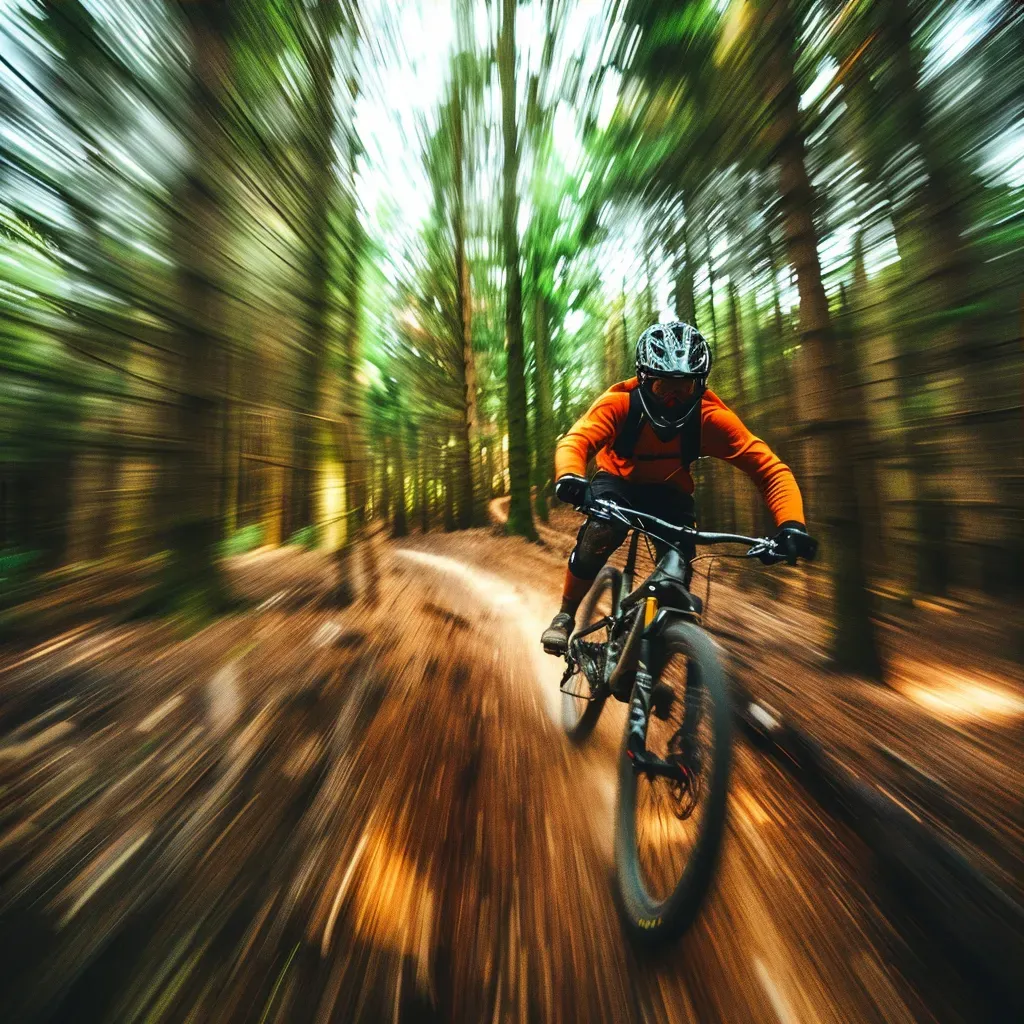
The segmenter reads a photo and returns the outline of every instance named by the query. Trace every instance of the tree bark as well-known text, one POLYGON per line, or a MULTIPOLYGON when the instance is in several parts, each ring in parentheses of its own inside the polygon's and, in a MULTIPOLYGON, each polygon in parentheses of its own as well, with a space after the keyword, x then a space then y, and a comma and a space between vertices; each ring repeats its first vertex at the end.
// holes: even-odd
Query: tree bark
POLYGON ((381 440, 381 457, 380 464, 381 486, 380 510, 378 516, 389 528, 393 521, 393 508, 390 470, 392 439, 385 433, 381 440))
POLYGON ((405 537, 408 533, 408 526, 406 504, 406 495, 404 437, 403 423, 399 420, 396 438, 394 438, 394 463, 395 479, 394 510, 391 533, 393 537, 405 537))
POLYGON ((854 276, 852 301, 848 301, 845 285, 841 285, 841 329, 839 333, 840 370, 844 388, 848 392, 853 420, 851 427, 857 442, 858 490, 863 496, 864 520, 861 524, 867 561, 876 577, 884 572, 885 527, 878 476, 878 447, 873 438, 867 400, 867 374, 864 367, 864 334, 858 313, 864 309, 867 286, 867 276, 864 258, 863 233, 860 232, 854 242, 854 276))
POLYGON ((315 499, 316 472, 319 461, 319 424, 314 417, 322 412, 323 382, 330 342, 329 307, 330 214, 335 181, 333 140, 335 123, 333 42, 332 29, 338 8, 334 0, 318 0, 311 31, 303 36, 303 46, 311 81, 311 113, 304 147, 308 186, 309 240, 307 273, 308 289, 305 338, 299 373, 300 413, 296 422, 293 504, 293 530, 313 526, 316 518, 315 499))
POLYGON ((926 112, 917 87, 917 76, 911 48, 911 29, 905 4, 895 2, 880 13, 881 46, 895 78, 883 98, 875 89, 868 63, 857 62, 849 79, 848 96, 854 131, 850 135, 873 182, 888 202, 901 261, 900 285, 896 289, 896 307, 890 321, 896 349, 896 380, 901 422, 900 433, 913 517, 909 529, 909 557, 902 559, 914 591, 944 596, 950 584, 953 556, 950 532, 952 495, 942 473, 942 460, 958 445, 950 438, 936 439, 936 393, 949 387, 935 376, 938 360, 929 354, 936 344, 926 325, 935 311, 941 311, 949 300, 932 279, 932 265, 944 243, 940 236, 929 240, 926 199, 912 206, 894 195, 891 171, 886 170, 890 139, 877 137, 876 115, 884 103, 894 106, 902 139, 916 139, 924 134, 926 112))
MULTIPOLYGON (((752 410, 745 382, 745 353, 739 297, 734 277, 731 273, 728 288, 729 314, 730 360, 734 373, 734 393, 736 406, 741 416, 748 419, 752 410)), ((741 532, 757 532, 758 520, 759 497, 746 478, 738 482, 742 489, 742 497, 736 492, 737 476, 735 472, 730 474, 733 482, 733 502, 736 513, 736 527, 741 532)), ((748 578, 744 573, 740 578, 742 587, 748 578)))
POLYGON ((535 418, 535 509, 540 520, 547 523, 549 503, 553 490, 553 447, 552 417, 553 411, 551 366, 550 362, 549 311, 546 298, 540 289, 539 281, 535 280, 534 299, 535 418))
MULTIPOLYGON (((360 352, 360 312, 364 242, 355 196, 355 143, 351 136, 347 138, 347 156, 345 171, 343 219, 344 229, 344 262, 340 271, 340 282, 342 286, 340 349, 341 361, 341 389, 347 400, 339 412, 342 423, 334 432, 338 460, 344 465, 345 483, 345 537, 335 554, 335 596, 338 607, 345 607, 355 599, 353 566, 356 550, 366 546, 365 529, 369 491, 370 462, 364 435, 364 408, 362 390, 356 370, 360 352)), ((372 553, 364 551, 364 563, 372 553)))
POLYGON ((164 462, 163 506, 167 516, 165 534, 169 554, 157 606, 188 607, 200 616, 218 612, 225 602, 224 584, 217 562, 217 545, 222 535, 217 510, 220 494, 222 401, 225 379, 224 311, 218 259, 227 230, 218 193, 230 162, 224 124, 223 98, 230 75, 227 39, 230 4, 225 0, 211 0, 205 4, 181 3, 192 67, 190 78, 188 122, 192 128, 186 167, 173 202, 172 243, 178 274, 179 319, 173 344, 179 402, 173 412, 172 445, 164 462))
POLYGON ((677 315, 685 322, 697 327, 694 284, 694 276, 689 237, 689 215, 685 213, 679 234, 681 245, 681 253, 677 251, 677 261, 675 279, 675 299, 677 315))
POLYGON ((473 453, 477 432, 476 378, 472 338, 472 299, 468 260, 466 255, 465 236, 463 85, 461 69, 456 73, 452 104, 453 166, 454 190, 453 222, 457 299, 460 333, 461 362, 457 364, 462 407, 457 428, 459 469, 458 480, 458 528, 465 529, 478 523, 473 453))
POLYGON ((507 409, 509 439, 509 473, 511 494, 507 532, 533 540, 537 538, 532 515, 530 496, 530 456, 527 429, 527 407, 522 319, 522 290, 517 219, 518 211, 517 181, 519 157, 516 118, 515 62, 516 56, 515 29, 516 0, 503 0, 498 46, 498 60, 502 107, 503 141, 503 232, 506 279, 507 409))
MULTIPOLYGON (((735 531, 735 481, 731 472, 722 473, 710 468, 707 475, 711 489, 716 491, 714 504, 716 515, 714 522, 717 528, 727 531, 735 531)), ((722 372, 728 364, 728 354, 720 347, 717 317, 715 306, 715 276, 713 263, 712 242, 709 224, 705 221, 704 226, 705 251, 708 269, 709 307, 712 349, 719 362, 719 379, 722 379, 722 372)), ((731 401, 733 396, 727 395, 731 401)))
POLYGON ((421 532, 425 534, 429 531, 430 523, 430 485, 429 472, 429 438, 421 435, 419 446, 419 461, 418 472, 420 478, 418 512, 421 532))
POLYGON ((822 473, 821 504, 816 511, 827 527, 826 539, 832 543, 835 562, 833 656, 840 667, 881 680, 882 668, 872 616, 872 602, 867 579, 861 531, 863 516, 854 480, 846 465, 857 448, 849 426, 852 419, 839 376, 836 340, 821 276, 817 232, 813 217, 814 197, 805 162, 805 145, 799 110, 799 93, 795 71, 794 34, 789 0, 775 0, 766 10, 771 81, 775 106, 773 128, 785 238, 790 261, 796 270, 800 295, 800 330, 807 387, 802 397, 809 426, 812 463, 822 473))
POLYGON ((446 445, 442 449, 440 455, 442 461, 443 475, 444 530, 450 533, 458 527, 455 513, 454 496, 455 489, 452 452, 452 448, 446 445))

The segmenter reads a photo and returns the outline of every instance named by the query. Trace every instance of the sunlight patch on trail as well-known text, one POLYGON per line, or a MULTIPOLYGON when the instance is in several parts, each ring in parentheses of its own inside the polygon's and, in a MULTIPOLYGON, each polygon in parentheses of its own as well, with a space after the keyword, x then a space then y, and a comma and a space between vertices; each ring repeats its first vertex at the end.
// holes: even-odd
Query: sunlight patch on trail
POLYGON ((913 675, 896 670, 893 679, 894 688, 939 717, 955 720, 975 719, 984 721, 993 718, 1014 718, 1024 715, 1024 700, 1000 681, 991 682, 982 677, 971 677, 942 666, 930 665, 927 672, 913 675))
POLYGON ((401 556, 456 577, 468 586, 474 595, 497 610, 508 613, 510 621, 516 625, 530 654, 535 678, 542 691, 545 704, 552 721, 559 725, 561 721, 561 703, 559 689, 563 662, 543 653, 538 638, 547 624, 546 603, 541 595, 525 593, 500 577, 449 557, 402 547, 396 551, 401 556))

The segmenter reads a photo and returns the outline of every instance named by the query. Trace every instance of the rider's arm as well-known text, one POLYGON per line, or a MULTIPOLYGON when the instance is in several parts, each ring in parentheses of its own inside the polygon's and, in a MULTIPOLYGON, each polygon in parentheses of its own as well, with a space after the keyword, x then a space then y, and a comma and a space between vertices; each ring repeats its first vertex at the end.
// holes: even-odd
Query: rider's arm
POLYGON ((628 412, 628 393, 608 391, 601 395, 590 408, 573 426, 558 443, 555 453, 555 480, 569 474, 586 477, 587 465, 591 457, 603 447, 612 444, 628 412))
POLYGON ((752 434, 736 414, 709 390, 704 399, 702 426, 702 454, 725 460, 741 469, 753 480, 773 515, 776 525, 805 522, 802 496, 792 471, 772 451, 764 441, 752 434))

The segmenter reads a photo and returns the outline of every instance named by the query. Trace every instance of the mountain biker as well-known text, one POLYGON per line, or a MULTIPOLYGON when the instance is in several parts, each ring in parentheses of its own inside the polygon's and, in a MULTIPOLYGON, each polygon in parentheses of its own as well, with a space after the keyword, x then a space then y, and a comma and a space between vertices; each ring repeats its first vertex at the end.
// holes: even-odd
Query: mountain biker
MULTIPOLYGON (((814 558, 817 544, 807 533, 801 494, 791 470, 706 385, 713 361, 708 344, 696 328, 683 322, 655 323, 643 332, 636 345, 636 377, 615 384, 602 394, 557 445, 555 456, 555 495, 561 500, 579 507, 593 498, 606 498, 679 525, 694 525, 692 462, 700 456, 718 457, 741 468, 755 482, 777 524, 776 540, 780 555, 762 557, 763 562, 814 558), (588 460, 596 455, 597 472, 589 482, 586 476, 588 460)), ((546 652, 564 655, 579 605, 610 555, 621 545, 628 528, 592 516, 581 526, 566 570, 561 607, 540 639, 546 652)))

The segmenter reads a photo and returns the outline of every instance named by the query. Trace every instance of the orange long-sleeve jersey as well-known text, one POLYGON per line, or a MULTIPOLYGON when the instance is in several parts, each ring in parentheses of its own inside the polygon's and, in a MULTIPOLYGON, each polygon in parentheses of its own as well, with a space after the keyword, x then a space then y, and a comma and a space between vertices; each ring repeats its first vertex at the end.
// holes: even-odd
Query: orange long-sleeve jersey
MULTIPOLYGON (((639 384, 635 377, 614 385, 603 393, 558 443, 555 454, 555 478, 570 474, 585 476, 589 459, 596 454, 597 468, 611 474, 638 483, 670 483, 691 495, 694 491, 693 477, 682 461, 678 437, 664 442, 657 437, 649 423, 644 422, 631 457, 622 459, 611 448, 628 415, 630 394, 639 384)), ((801 493, 791 470, 775 455, 764 441, 754 436, 735 413, 710 389, 703 396, 701 411, 701 455, 722 459, 742 469, 755 483, 778 525, 790 521, 805 522, 801 493)))

